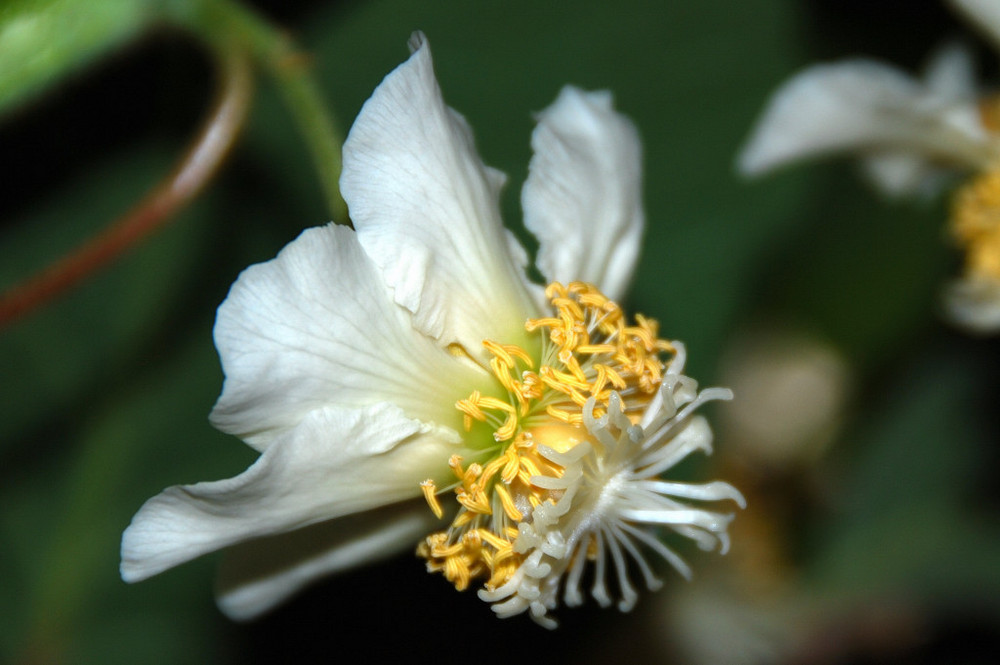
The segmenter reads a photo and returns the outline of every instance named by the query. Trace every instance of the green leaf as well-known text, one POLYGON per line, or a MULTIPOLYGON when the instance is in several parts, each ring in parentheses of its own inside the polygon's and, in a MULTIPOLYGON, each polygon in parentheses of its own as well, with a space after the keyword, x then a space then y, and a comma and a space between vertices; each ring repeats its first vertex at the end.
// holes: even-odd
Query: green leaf
POLYGON ((11 0, 0 7, 0 114, 20 103, 134 36, 157 17, 154 0, 102 0, 98 2, 87 0, 11 0))

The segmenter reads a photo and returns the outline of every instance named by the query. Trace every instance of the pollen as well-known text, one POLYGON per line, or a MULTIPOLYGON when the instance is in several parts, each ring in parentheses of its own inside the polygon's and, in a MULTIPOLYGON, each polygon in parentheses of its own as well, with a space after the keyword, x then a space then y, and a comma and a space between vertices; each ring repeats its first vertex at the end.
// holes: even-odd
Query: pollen
POLYGON ((957 243, 965 252, 965 271, 968 277, 983 277, 993 279, 1000 279, 1000 170, 992 170, 981 175, 957 191, 953 203, 951 222, 951 232, 957 243))
POLYGON ((529 523, 536 508, 559 501, 566 483, 559 482, 566 469, 554 460, 583 443, 599 446, 584 426, 584 406, 591 405, 589 415, 598 418, 607 412, 612 394, 618 395, 616 403, 628 417, 638 418, 659 391, 667 361, 676 349, 658 337, 658 322, 638 315, 628 322, 620 307, 591 284, 575 282, 566 285, 552 282, 545 291, 551 310, 546 316, 526 321, 525 330, 540 337, 538 358, 518 346, 485 339, 483 346, 489 355, 488 369, 496 383, 497 390, 475 391, 455 403, 469 432, 476 421, 490 426, 495 444, 487 460, 465 466, 457 455, 448 460, 457 482, 441 490, 429 479, 420 486, 426 501, 436 517, 445 514, 440 501, 442 492, 451 491, 459 507, 449 528, 429 535, 416 552, 427 561, 428 571, 440 573, 459 590, 465 590, 474 579, 484 579, 484 589, 493 590, 506 586, 526 558, 515 545, 522 525, 529 523))

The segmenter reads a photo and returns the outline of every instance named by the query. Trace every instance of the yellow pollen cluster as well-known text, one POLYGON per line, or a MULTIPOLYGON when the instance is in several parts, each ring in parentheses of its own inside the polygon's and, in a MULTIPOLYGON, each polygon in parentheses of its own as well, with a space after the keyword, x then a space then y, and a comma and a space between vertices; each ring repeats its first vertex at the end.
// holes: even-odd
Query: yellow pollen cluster
MULTIPOLYGON (((417 553, 428 560, 428 571, 441 573, 459 590, 465 590, 472 579, 488 575, 487 588, 493 589, 505 583, 521 563, 523 556, 514 552, 512 544, 518 533, 517 524, 525 517, 514 496, 527 500, 524 509, 537 507, 546 497, 546 491, 531 486, 530 477, 543 475, 554 477, 560 476, 563 470, 537 454, 530 434, 522 433, 501 455, 484 466, 474 463, 463 469, 461 459, 458 455, 450 457, 449 464, 459 482, 454 489, 460 509, 448 530, 431 534, 418 548, 417 553)), ((433 481, 428 480, 421 485, 430 506, 438 518, 443 514, 433 481)))
POLYGON ((951 230, 958 243, 966 251, 966 274, 972 277, 980 276, 1000 280, 1000 170, 994 170, 983 174, 959 190, 955 195, 951 221, 951 230))
MULTIPOLYGON (((512 547, 518 533, 517 525, 544 501, 556 501, 560 493, 532 485, 532 477, 560 478, 564 470, 537 453, 539 442, 563 452, 589 436, 583 427, 582 408, 591 396, 596 400, 595 417, 602 415, 614 390, 619 394, 627 412, 639 413, 658 391, 665 366, 660 354, 674 351, 669 343, 658 338, 657 322, 637 315, 634 325, 628 323, 619 306, 590 284, 575 281, 566 286, 554 282, 545 289, 553 315, 525 322, 526 331, 543 333, 541 358, 537 365, 523 348, 487 340, 482 343, 491 356, 490 371, 507 395, 507 400, 475 392, 455 404, 463 414, 466 431, 478 420, 494 428, 493 437, 502 447, 485 466, 474 463, 463 469, 459 456, 448 461, 457 479, 454 490, 459 509, 449 528, 431 535, 418 547, 418 554, 427 559, 429 571, 440 572, 460 590, 466 589, 473 578, 486 577, 486 589, 494 589, 506 583, 524 559, 512 547)), ((439 518, 444 514, 435 483, 429 479, 420 486, 430 507, 439 518)))

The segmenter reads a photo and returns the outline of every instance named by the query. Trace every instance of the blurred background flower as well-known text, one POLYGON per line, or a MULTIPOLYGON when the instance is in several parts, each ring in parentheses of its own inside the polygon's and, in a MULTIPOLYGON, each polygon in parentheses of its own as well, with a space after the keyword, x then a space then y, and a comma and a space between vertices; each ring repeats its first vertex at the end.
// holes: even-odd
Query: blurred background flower
MULTIPOLYGON (((209 591, 215 563, 209 557, 134 587, 121 583, 117 571, 119 535, 141 500, 167 485, 235 474, 253 460, 251 451, 206 423, 223 379, 210 337, 215 310, 241 268, 272 257, 304 228, 329 221, 331 204, 274 78, 259 76, 245 130, 214 182, 158 233, 71 293, 0 330, 0 656, 2 662, 166 663, 468 658, 470 645, 483 663, 523 656, 546 661, 758 663, 994 662, 1000 650, 1000 525, 996 484, 1000 350, 995 341, 966 339, 939 321, 935 295, 958 261, 942 239, 945 201, 885 206, 844 160, 780 173, 750 186, 733 174, 734 155, 771 90, 808 63, 864 54, 916 72, 930 45, 957 35, 970 40, 986 81, 998 80, 992 52, 940 3, 766 0, 697 3, 581 2, 559 6, 528 2, 295 1, 246 3, 293 36, 326 99, 346 126, 383 75, 405 57, 408 34, 422 28, 434 43, 438 75, 449 103, 468 117, 484 160, 512 176, 503 200, 508 224, 521 218, 517 197, 530 155, 531 109, 542 110, 565 83, 614 90, 617 107, 635 121, 644 140, 648 233, 628 308, 659 319, 663 335, 687 341, 690 369, 706 385, 732 384, 737 401, 710 408, 719 433, 712 473, 692 463, 691 477, 723 476, 744 491, 750 504, 734 525, 732 552, 722 559, 691 552, 693 583, 665 573, 665 589, 643 597, 631 615, 584 607, 552 634, 518 619, 498 621, 473 594, 459 594, 410 555, 319 584, 295 602, 254 624, 231 624, 216 611, 209 591)), ((171 169, 211 104, 215 83, 211 57, 198 38, 152 18, 196 6, 186 1, 104 3, 114 20, 70 14, 74 1, 12 2, 0 14, 0 59, 28 43, 32 67, 18 92, 0 75, 2 169, 0 289, 32 274, 125 212, 171 169), (10 20, 26 7, 57 9, 64 42, 30 43, 34 23, 10 20)))

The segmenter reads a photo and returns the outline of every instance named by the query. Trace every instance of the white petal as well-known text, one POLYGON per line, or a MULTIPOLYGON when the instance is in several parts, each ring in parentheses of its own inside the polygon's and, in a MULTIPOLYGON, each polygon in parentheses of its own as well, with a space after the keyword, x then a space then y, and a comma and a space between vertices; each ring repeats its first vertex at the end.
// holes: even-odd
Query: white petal
POLYGON ((944 303, 950 319, 957 325, 974 334, 989 335, 1000 333, 1000 281, 984 278, 973 279, 967 278, 952 282, 946 289, 944 295, 944 303))
POLYGON ((865 175, 880 191, 892 197, 932 196, 942 189, 952 171, 948 169, 941 168, 911 152, 903 151, 885 151, 872 154, 860 162, 865 175))
POLYGON ((410 417, 460 428, 461 418, 453 403, 473 390, 481 378, 477 372, 457 362, 431 340, 412 329, 408 314, 392 302, 377 270, 359 246, 354 231, 333 225, 305 231, 272 261, 252 266, 242 273, 218 311, 214 335, 226 378, 223 390, 210 418, 214 426, 242 437, 260 451, 275 437, 298 423, 306 413, 321 406, 362 407, 385 400, 400 406, 410 417))
POLYGON ((954 101, 973 101, 977 98, 978 92, 976 83, 973 56, 968 47, 961 43, 951 42, 939 47, 932 52, 925 67, 924 77, 927 87, 941 97, 954 101))
POLYGON ((123 534, 121 573, 126 582, 138 581, 199 556, 242 541, 287 532, 347 514, 371 509, 420 496, 419 481, 435 477, 440 483, 448 477, 447 461, 451 454, 464 452, 456 444, 460 439, 454 431, 431 427, 407 418, 396 406, 382 404, 359 410, 324 408, 310 413, 298 427, 276 440, 245 473, 227 480, 172 487, 146 502, 123 534))
POLYGON ((218 581, 217 601, 220 608, 231 619, 243 621, 253 619, 274 607, 317 579, 360 565, 375 562, 404 550, 412 550, 422 537, 441 526, 422 499, 412 502, 386 507, 321 523, 293 532, 236 545, 226 552, 218 581))
POLYGON ((524 319, 537 315, 535 302, 526 285, 523 268, 527 256, 502 226, 497 202, 504 177, 480 162, 466 121, 444 104, 434 75, 430 49, 419 34, 415 36, 413 56, 384 79, 364 106, 345 141, 341 188, 363 248, 381 269, 386 283, 394 290, 395 301, 413 313, 415 327, 446 344, 457 342, 476 357, 485 357, 481 342, 486 338, 518 344, 525 338, 524 319))
POLYGON ((994 0, 951 0, 952 4, 980 27, 999 49, 1000 47, 1000 4, 994 0))
POLYGON ((935 92, 895 69, 871 61, 854 61, 836 64, 815 66, 794 77, 775 94, 739 159, 739 167, 746 174, 757 174, 798 159, 836 152, 888 149, 910 151, 921 156, 973 167, 984 166, 991 156, 991 148, 974 104, 957 102, 935 92))
MULTIPOLYGON (((933 196, 943 189, 953 171, 926 159, 915 152, 903 150, 889 150, 872 153, 862 161, 862 167, 867 177, 883 192, 892 197, 933 196)), ((964 44, 952 42, 935 49, 930 56, 924 70, 924 81, 927 88, 942 99, 967 106, 975 103, 977 92, 972 54, 964 44)))
POLYGON ((635 127, 627 118, 613 110, 611 94, 604 92, 587 93, 567 86, 552 105, 539 114, 537 126, 532 136, 534 155, 522 194, 525 224, 539 239, 538 267, 548 281, 585 281, 595 284, 611 299, 618 300, 623 296, 637 260, 644 221, 641 193, 641 144, 635 127))

